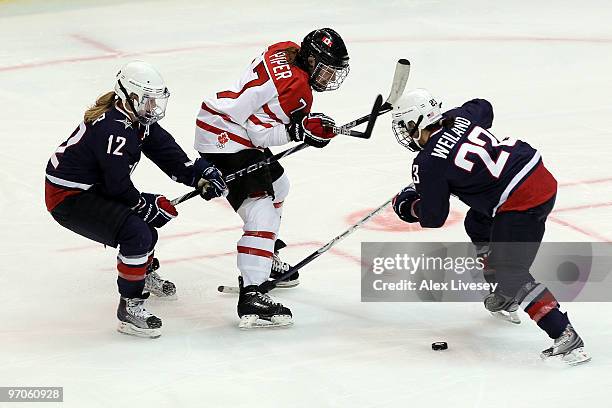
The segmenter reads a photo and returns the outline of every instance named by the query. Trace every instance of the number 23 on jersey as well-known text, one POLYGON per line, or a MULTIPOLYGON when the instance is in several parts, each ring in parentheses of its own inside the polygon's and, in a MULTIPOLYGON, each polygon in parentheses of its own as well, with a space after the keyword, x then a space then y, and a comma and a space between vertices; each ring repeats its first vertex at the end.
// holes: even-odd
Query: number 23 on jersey
POLYGON ((482 161, 489 172, 495 178, 499 178, 510 156, 510 152, 503 150, 503 146, 511 147, 515 145, 516 139, 506 138, 500 142, 497 138, 485 129, 476 126, 468 135, 466 141, 462 143, 455 157, 454 162, 456 166, 471 173, 475 162, 467 158, 467 154, 474 154, 482 161), (489 151, 500 151, 495 161, 491 156, 489 151), (488 143, 490 147, 486 149, 488 143))

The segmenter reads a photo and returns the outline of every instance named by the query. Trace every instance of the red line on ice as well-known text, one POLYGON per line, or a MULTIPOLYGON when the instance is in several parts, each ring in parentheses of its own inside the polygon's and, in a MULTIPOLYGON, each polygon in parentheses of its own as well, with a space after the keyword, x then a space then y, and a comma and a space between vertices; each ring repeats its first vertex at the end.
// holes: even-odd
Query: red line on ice
MULTIPOLYGON (((213 234, 221 232, 234 231, 238 231, 242 230, 240 226, 229 226, 231 227, 226 227, 207 230, 200 230, 184 232, 166 235, 162 235, 159 239, 164 241, 166 240, 191 236, 201 234, 213 234)), ((76 252, 86 250, 96 249, 103 245, 101 244, 89 244, 91 245, 86 245, 74 247, 61 248, 56 251, 60 252, 76 252)))
POLYGON ((609 178, 594 179, 577 181, 567 182, 563 182, 559 183, 560 188, 561 187, 566 187, 578 185, 588 185, 593 184, 610 182, 612 181, 612 177, 607 177, 609 178))
MULTIPOLYGON (((227 256, 236 256, 238 252, 234 251, 224 252, 209 254, 196 255, 187 257, 163 259, 163 264, 185 262, 200 259, 217 258, 227 256)), ((361 264, 361 258, 342 250, 333 248, 328 251, 337 256, 351 261, 358 264, 361 264)), ((324 243, 319 241, 305 241, 289 245, 287 248, 314 247, 318 248, 324 245, 324 243)))
POLYGON ((551 214, 548 218, 550 221, 560 225, 568 227, 587 236, 600 241, 605 242, 612 242, 609 238, 592 231, 585 229, 574 224, 560 219, 552 215, 551 214))
MULTIPOLYGON (((72 34, 73 37, 111 54, 89 57, 72 57, 61 59, 43 61, 0 67, 0 72, 12 71, 26 69, 49 66, 67 63, 73 63, 122 57, 131 57, 143 55, 168 54, 216 48, 227 48, 264 47, 266 42, 248 42, 204 44, 192 46, 134 52, 128 52, 122 53, 95 40, 78 34, 72 34)), ((350 43, 385 43, 428 42, 560 42, 606 44, 612 44, 612 38, 587 38, 551 37, 507 37, 500 36, 496 37, 449 37, 427 38, 404 37, 384 38, 349 39, 350 43)))
POLYGON ((553 210, 553 213, 564 212, 576 211, 585 209, 598 208, 612 206, 612 202, 603 202, 605 203, 588 204, 577 206, 558 209, 553 210))
MULTIPOLYGON (((193 261, 203 259, 211 259, 229 256, 237 256, 237 251, 230 251, 228 252, 223 252, 208 254, 204 254, 185 257, 177 258, 164 258, 160 261, 164 264, 170 264, 193 261)), ((361 261, 360 257, 355 256, 345 251, 333 248, 328 251, 334 255, 350 261, 361 266, 361 261)), ((320 247, 324 245, 324 242, 314 241, 306 241, 292 244, 287 248, 312 247, 320 247)), ((108 271, 112 269, 109 268, 102 268, 102 270, 108 271)), ((112 271, 116 271, 113 267, 112 271)))
POLYGON ((115 56, 121 55, 122 52, 111 47, 101 42, 83 35, 79 34, 71 34, 70 36, 75 39, 86 44, 91 46, 96 49, 101 50, 114 55, 115 56))
POLYGON ((85 62, 95 60, 104 60, 118 58, 124 58, 145 55, 170 54, 180 52, 193 51, 205 49, 224 48, 238 47, 257 46, 263 47, 264 43, 243 43, 225 44, 220 43, 216 44, 207 44, 196 46, 171 48, 165 49, 153 50, 134 52, 126 52, 119 54, 115 53, 95 56, 72 57, 54 60, 41 61, 17 65, 0 67, 0 72, 11 71, 57 65, 67 63, 72 63, 85 62))

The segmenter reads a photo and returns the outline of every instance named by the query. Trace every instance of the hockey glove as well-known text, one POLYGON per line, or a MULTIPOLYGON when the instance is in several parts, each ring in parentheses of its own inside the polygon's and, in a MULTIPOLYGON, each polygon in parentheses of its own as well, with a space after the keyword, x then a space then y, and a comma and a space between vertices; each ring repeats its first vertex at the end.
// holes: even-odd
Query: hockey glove
POLYGON ((413 184, 411 184, 403 189, 401 192, 396 195, 392 202, 394 212, 398 215, 401 220, 410 223, 418 222, 418 212, 415 206, 420 202, 420 198, 413 184))
POLYGON ((291 140, 305 143, 318 148, 325 147, 336 134, 331 129, 335 124, 333 119, 321 113, 310 113, 305 116, 299 116, 293 117, 291 122, 287 127, 287 131, 291 140))
POLYGON ((157 194, 145 193, 141 193, 139 203, 131 209, 142 219, 152 227, 159 228, 165 225, 169 221, 177 216, 178 214, 177 210, 165 196, 157 194))
POLYGON ((194 169, 196 173, 197 188, 201 189, 200 195, 207 201, 217 197, 227 196, 228 192, 228 188, 223 178, 221 171, 204 159, 200 158, 195 161, 194 165, 194 169))

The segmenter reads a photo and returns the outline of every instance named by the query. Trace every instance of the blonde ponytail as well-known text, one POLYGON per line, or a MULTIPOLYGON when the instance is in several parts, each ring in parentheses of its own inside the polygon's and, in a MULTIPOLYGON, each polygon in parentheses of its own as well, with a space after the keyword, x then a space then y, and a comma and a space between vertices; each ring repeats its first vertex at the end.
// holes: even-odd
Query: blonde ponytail
POLYGON ((104 113, 110 110, 113 106, 115 99, 116 95, 114 91, 112 91, 104 94, 97 98, 96 103, 87 110, 84 115, 84 121, 87 123, 91 123, 99 117, 104 113))

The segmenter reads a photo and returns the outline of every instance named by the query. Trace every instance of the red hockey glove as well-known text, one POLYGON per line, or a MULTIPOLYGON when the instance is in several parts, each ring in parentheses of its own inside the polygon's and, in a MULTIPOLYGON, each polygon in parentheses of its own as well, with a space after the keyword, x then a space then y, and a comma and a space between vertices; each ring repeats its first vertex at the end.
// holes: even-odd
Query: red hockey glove
POLYGON ((315 147, 320 148, 324 147, 329 143, 332 138, 336 136, 332 129, 336 125, 333 119, 321 113, 310 113, 302 118, 292 118, 292 122, 288 126, 287 130, 292 141, 301 141, 315 147))

